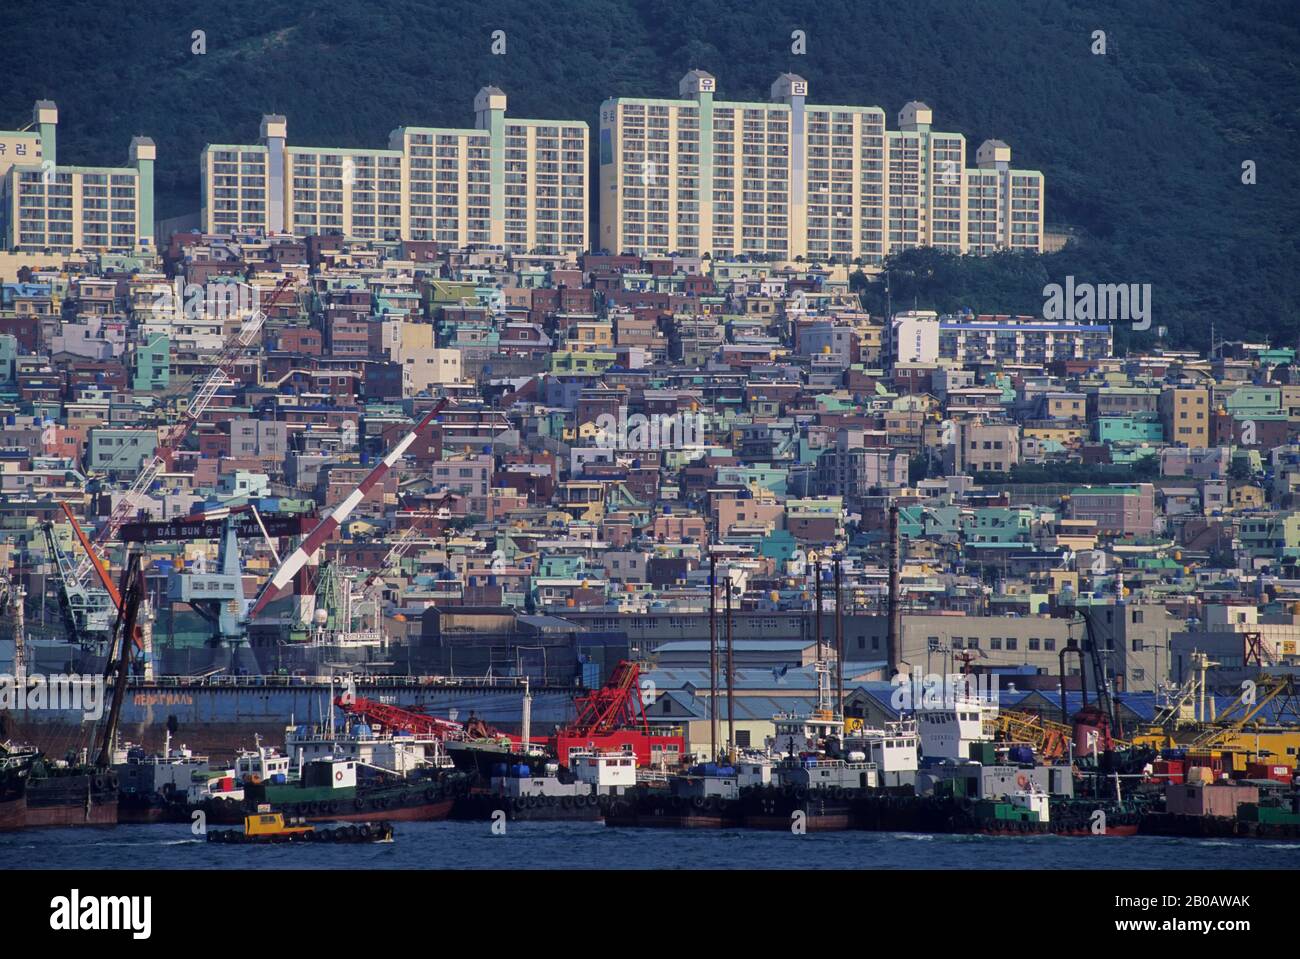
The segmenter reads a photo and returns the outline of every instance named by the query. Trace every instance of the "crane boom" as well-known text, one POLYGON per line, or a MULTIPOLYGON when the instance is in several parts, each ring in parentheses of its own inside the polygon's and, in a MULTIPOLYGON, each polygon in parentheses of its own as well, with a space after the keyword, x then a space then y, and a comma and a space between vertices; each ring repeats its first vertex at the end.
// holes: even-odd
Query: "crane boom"
POLYGON ((383 478, 422 432, 432 423, 449 401, 444 397, 393 447, 383 459, 333 511, 316 525, 294 552, 281 563, 272 577, 267 581, 249 612, 248 619, 253 620, 277 594, 291 583, 294 577, 308 562, 310 558, 334 533, 366 496, 383 478))
POLYGON ((620 660, 606 683, 600 688, 574 698, 577 718, 563 729, 563 735, 582 737, 607 735, 619 728, 627 727, 642 733, 648 733, 649 729, 641 696, 639 666, 630 660, 620 660))
POLYGON ((375 724, 384 726, 391 730, 399 730, 440 739, 461 738, 464 734, 465 728, 462 724, 355 696, 349 697, 336 697, 335 705, 349 713, 363 718, 375 724))
MULTIPOLYGON (((130 487, 113 508, 107 521, 90 541, 97 547, 115 538, 123 525, 137 510, 139 501, 167 466, 177 448, 206 410, 219 389, 228 382, 227 374, 230 368, 249 346, 265 322, 266 314, 259 308, 252 313, 226 343, 212 370, 196 392, 179 422, 161 435, 155 453, 143 467, 130 487)), ((83 585, 97 559, 89 551, 76 567, 75 576, 83 585)), ((278 282, 266 307, 273 308, 295 280, 291 275, 278 282)))
MULTIPOLYGON (((113 583, 106 564, 93 551, 92 545, 83 532, 79 522, 66 502, 61 500, 60 505, 73 530, 92 566, 101 585, 111 600, 120 620, 124 610, 122 594, 117 585, 113 583)), ((138 624, 132 617, 127 633, 138 651, 143 652, 143 644, 138 624)))
POLYGON ((1280 697, 1292 697, 1298 692, 1293 677, 1287 676, 1276 677, 1262 674, 1258 677, 1257 685, 1245 688, 1219 716, 1216 724, 1210 726, 1188 744, 1188 748, 1201 749, 1217 747, 1229 741, 1232 737, 1246 729, 1249 724, 1264 715, 1266 707, 1280 697))
POLYGON ((146 596, 146 587, 139 553, 132 552, 123 573, 120 594, 126 594, 118 606, 118 614, 108 646, 108 660, 104 679, 113 683, 112 701, 104 728, 96 765, 100 768, 108 768, 112 760, 112 749, 124 699, 130 661, 130 655, 127 640, 128 635, 139 646, 140 612, 146 596))
POLYGON ((60 501, 60 506, 83 550, 84 555, 81 562, 88 562, 93 569, 100 584, 112 600, 114 608, 121 610, 122 598, 108 571, 107 565, 95 552, 92 544, 83 531, 79 521, 66 501, 60 501))
POLYGON ((1087 651, 1091 662, 1096 689, 1097 705, 1108 721, 1112 735, 1122 735, 1119 712, 1108 679, 1099 639, 1094 628, 1091 615, 1084 609, 1081 614, 1085 626, 1087 651))
MULTIPOLYGON (((416 536, 421 530, 413 524, 405 529, 402 533, 393 543, 389 551, 376 569, 368 575, 362 584, 362 590, 368 589, 397 566, 414 543, 416 536)), ((437 505, 439 507, 454 495, 449 492, 441 497, 437 505)), ((432 517, 437 515, 436 510, 429 510, 425 515, 432 517)))

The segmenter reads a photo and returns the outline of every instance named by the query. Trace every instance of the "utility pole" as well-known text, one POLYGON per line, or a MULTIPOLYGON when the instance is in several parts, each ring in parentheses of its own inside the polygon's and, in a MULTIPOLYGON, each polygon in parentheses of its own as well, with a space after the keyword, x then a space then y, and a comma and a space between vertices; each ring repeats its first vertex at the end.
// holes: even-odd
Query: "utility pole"
POLYGON ((716 617, 716 556, 710 554, 709 571, 709 649, 710 671, 710 700, 709 704, 710 726, 710 761, 716 761, 718 756, 719 729, 718 702, 718 659, 716 617))

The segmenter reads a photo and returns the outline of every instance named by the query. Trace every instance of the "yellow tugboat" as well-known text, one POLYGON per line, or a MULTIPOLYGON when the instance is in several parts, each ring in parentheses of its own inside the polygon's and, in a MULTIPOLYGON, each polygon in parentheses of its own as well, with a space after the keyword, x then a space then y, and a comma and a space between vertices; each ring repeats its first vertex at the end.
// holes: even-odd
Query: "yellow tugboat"
POLYGON ((392 842, 394 833, 393 828, 388 822, 370 823, 352 823, 332 828, 324 828, 306 823, 300 819, 287 822, 282 814, 268 812, 269 806, 261 806, 256 814, 244 817, 244 830, 210 830, 207 835, 207 841, 226 844, 330 843, 351 843, 392 842))

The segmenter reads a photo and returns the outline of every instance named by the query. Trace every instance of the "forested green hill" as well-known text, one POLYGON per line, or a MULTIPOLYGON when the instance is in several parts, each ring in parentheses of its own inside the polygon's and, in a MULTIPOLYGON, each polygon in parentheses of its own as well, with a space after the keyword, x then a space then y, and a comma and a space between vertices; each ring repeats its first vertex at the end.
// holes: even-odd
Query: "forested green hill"
POLYGON ((585 119, 595 127, 600 100, 612 95, 674 96, 680 76, 693 66, 715 73, 722 98, 765 99, 775 74, 790 69, 809 79, 812 103, 880 104, 892 118, 905 101, 921 98, 934 109, 936 128, 964 133, 972 150, 989 136, 1009 142, 1015 164, 1046 174, 1048 223, 1078 230, 1079 246, 1032 264, 969 264, 939 283, 918 278, 906 304, 1038 312, 1044 278, 1153 284, 1154 324, 1168 326, 1174 342, 1203 344, 1211 322, 1234 336, 1269 333, 1290 344, 1300 335, 1296 274, 1300 192, 1297 188, 1300 5, 1291 0, 1113 0, 1083 4, 1064 0, 824 0, 820 2, 551 0, 487 2, 404 0, 222 0, 8 0, 1 8, 0 127, 25 124, 34 98, 53 98, 60 106, 59 152, 65 163, 119 163, 133 134, 148 134, 158 143, 159 215, 181 215, 198 207, 198 154, 205 142, 254 142, 263 112, 286 114, 291 144, 384 145, 390 130, 403 124, 469 126, 475 90, 488 81, 505 89, 514 115, 585 119), (807 55, 791 54, 791 31, 807 33, 807 55), (1241 163, 1256 161, 1258 184, 1242 185, 1241 163), (490 53, 492 31, 506 31, 506 55, 490 53), (1091 53, 1093 30, 1106 31, 1107 55, 1091 53), (191 54, 193 30, 206 31, 207 54, 191 54))

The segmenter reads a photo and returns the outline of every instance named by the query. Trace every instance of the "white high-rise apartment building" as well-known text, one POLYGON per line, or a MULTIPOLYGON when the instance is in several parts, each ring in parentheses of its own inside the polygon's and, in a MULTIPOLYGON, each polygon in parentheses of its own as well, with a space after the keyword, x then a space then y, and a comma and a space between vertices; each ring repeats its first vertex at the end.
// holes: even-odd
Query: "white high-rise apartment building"
POLYGON ((153 140, 139 135, 130 141, 127 167, 97 167, 60 164, 61 155, 57 149, 58 107, 53 101, 42 100, 35 102, 32 123, 22 131, 0 131, 0 241, 5 249, 135 253, 152 250, 155 242, 154 169, 157 153, 153 140))
POLYGON ((771 87, 771 102, 715 101, 716 78, 694 69, 681 80, 678 99, 613 98, 602 103, 600 114, 600 232, 596 246, 617 253, 704 255, 723 260, 740 254, 879 265, 889 253, 921 245, 982 254, 1005 248, 1041 251, 1043 179, 1039 172, 1010 170, 1010 148, 997 139, 985 142, 976 153, 976 168, 967 169, 965 136, 931 130, 932 112, 924 103, 910 102, 899 113, 897 130, 888 130, 881 107, 808 105, 808 82, 795 74, 782 74, 771 87))
POLYGON ((476 96, 474 129, 403 127, 391 132, 388 149, 353 149, 286 146, 287 126, 284 116, 264 116, 259 145, 208 145, 202 153, 203 229, 211 233, 257 231, 300 235, 336 233, 359 239, 435 241, 449 247, 493 244, 514 252, 580 253, 588 249, 587 126, 586 122, 522 119, 506 116, 506 96, 500 89, 485 86, 476 96))

